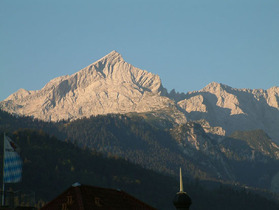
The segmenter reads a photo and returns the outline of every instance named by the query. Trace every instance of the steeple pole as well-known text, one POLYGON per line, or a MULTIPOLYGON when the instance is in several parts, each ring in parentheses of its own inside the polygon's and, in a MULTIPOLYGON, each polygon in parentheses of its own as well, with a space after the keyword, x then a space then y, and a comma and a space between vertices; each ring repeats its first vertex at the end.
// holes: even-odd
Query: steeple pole
POLYGON ((185 192, 183 190, 183 186, 182 173, 181 166, 180 169, 180 192, 185 192))

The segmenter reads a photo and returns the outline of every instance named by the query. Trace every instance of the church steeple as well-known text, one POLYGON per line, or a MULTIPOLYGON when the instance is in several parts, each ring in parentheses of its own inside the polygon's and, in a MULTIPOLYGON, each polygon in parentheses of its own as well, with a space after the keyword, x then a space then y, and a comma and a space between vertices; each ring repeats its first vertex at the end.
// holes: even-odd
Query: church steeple
POLYGON ((191 199, 185 191, 184 193, 183 187, 182 172, 180 167, 180 191, 176 194, 174 198, 173 203, 177 210, 189 210, 189 208, 192 203, 191 199))

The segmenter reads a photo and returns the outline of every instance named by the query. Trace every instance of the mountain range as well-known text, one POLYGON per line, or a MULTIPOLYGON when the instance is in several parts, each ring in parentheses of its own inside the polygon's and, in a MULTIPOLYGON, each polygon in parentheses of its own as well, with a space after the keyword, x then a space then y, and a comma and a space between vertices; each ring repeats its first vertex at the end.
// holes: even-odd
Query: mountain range
POLYGON ((44 86, 41 90, 31 91, 21 89, 11 95, 5 100, 0 102, 0 109, 16 115, 25 116, 29 116, 46 121, 50 121, 73 120, 91 116, 104 115, 112 113, 118 114, 137 113, 143 113, 151 115, 156 119, 166 120, 172 124, 183 124, 187 122, 199 120, 206 120, 210 126, 219 129, 212 129, 219 135, 229 135, 238 130, 243 130, 262 129, 269 135, 274 142, 279 143, 279 87, 273 87, 267 90, 257 89, 237 89, 220 83, 212 82, 201 90, 185 93, 168 92, 163 86, 159 76, 133 66, 125 61, 118 52, 113 51, 106 56, 84 68, 72 75, 61 76, 52 80, 44 86))

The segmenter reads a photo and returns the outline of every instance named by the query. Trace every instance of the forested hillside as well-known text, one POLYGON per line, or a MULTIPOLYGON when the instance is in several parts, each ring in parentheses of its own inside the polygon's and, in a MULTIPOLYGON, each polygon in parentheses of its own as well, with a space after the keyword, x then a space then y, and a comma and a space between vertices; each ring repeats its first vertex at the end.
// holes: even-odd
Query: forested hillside
MULTIPOLYGON (((247 185, 264 189, 272 189, 276 192, 278 180, 274 178, 278 172, 279 162, 277 158, 277 149, 263 131, 238 132, 229 137, 222 137, 221 142, 219 137, 215 135, 210 135, 205 132, 200 124, 192 122, 169 129, 169 127, 164 128, 156 123, 154 117, 150 120, 147 116, 138 116, 132 113, 130 116, 120 115, 115 115, 99 116, 72 121, 54 123, 50 123, 36 120, 28 117, 23 117, 13 116, 5 112, 0 111, 0 132, 14 133, 26 128, 38 131, 42 133, 42 140, 46 132, 50 136, 54 136, 62 142, 73 145, 78 149, 92 153, 97 154, 102 157, 125 160, 139 165, 144 168, 159 172, 166 175, 177 176, 177 171, 180 166, 184 172, 184 176, 192 180, 196 179, 230 183, 232 185, 247 185)), ((75 174, 75 165, 72 169, 75 174)), ((38 155, 41 153, 33 152, 38 155)), ((70 167, 72 163, 67 165, 70 167)), ((73 182, 77 181, 72 179, 73 182)))
MULTIPOLYGON (((23 175, 21 184, 10 184, 5 187, 15 190, 31 190, 35 192, 37 200, 49 201, 65 190, 72 184, 76 182, 83 184, 120 189, 125 191, 159 209, 173 209, 172 200, 178 189, 179 184, 177 175, 175 178, 163 175, 143 168, 116 157, 106 158, 98 153, 90 151, 86 149, 82 149, 70 143, 59 141, 54 136, 50 136, 42 131, 38 131, 27 129, 7 133, 21 148, 21 156, 23 160, 23 175)), ((184 177, 184 188, 191 197, 193 202, 191 209, 195 210, 210 209, 218 210, 229 209, 238 209, 253 210, 266 208, 272 210, 278 209, 279 204, 255 194, 242 188, 237 188, 233 189, 220 184, 212 190, 208 190, 202 187, 197 180, 195 183, 184 177)))
POLYGON ((108 155, 113 154, 124 158, 148 168, 161 172, 169 174, 176 174, 175 169, 181 166, 186 170, 188 176, 204 178, 206 177, 206 173, 194 165, 192 161, 184 157, 184 155, 175 141, 168 132, 162 129, 159 129, 149 124, 141 117, 135 117, 131 118, 120 115, 107 115, 106 117, 100 116, 74 121, 65 125, 61 130, 69 138, 70 138, 81 147, 87 147, 101 152, 108 155))
POLYGON ((41 129, 50 134, 55 136, 64 141, 72 142, 82 148, 87 148, 91 150, 100 152, 107 156, 118 156, 148 168, 169 174, 176 174, 174 170, 181 166, 183 168, 187 171, 187 175, 193 177, 205 178, 207 177, 206 173, 197 167, 190 161, 184 158, 175 141, 168 132, 162 129, 159 129, 149 124, 141 117, 134 116, 131 118, 124 115, 115 115, 99 116, 82 119, 71 122, 48 123, 28 118, 14 117, 7 113, 0 110, 0 116, 3 120, 0 121, 0 131, 12 131, 23 128, 30 128, 41 129))
POLYGON ((71 142, 83 149, 87 149, 101 153, 106 157, 114 156, 123 158, 147 168, 168 174, 175 175, 177 168, 182 167, 185 171, 185 175, 193 179, 197 178, 202 179, 219 179, 233 182, 237 182, 267 189, 271 189, 273 177, 277 174, 279 165, 278 156, 278 148, 266 135, 263 131, 237 132, 230 137, 227 137, 220 142, 206 133, 199 124, 192 122, 169 129, 157 124, 154 118, 150 119, 148 115, 142 117, 135 114, 129 116, 121 115, 111 115, 91 117, 69 122, 48 123, 27 117, 22 117, 12 116, 6 112, 0 111, 0 131, 5 132, 12 132, 19 129, 26 128, 38 129, 55 136, 62 141, 71 142))

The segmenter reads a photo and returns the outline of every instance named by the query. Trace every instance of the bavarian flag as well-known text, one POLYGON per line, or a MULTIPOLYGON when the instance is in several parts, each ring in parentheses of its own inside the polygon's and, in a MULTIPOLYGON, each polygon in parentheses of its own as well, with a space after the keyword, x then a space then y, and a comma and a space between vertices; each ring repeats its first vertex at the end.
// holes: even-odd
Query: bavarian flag
POLYGON ((22 161, 19 155, 19 148, 10 138, 5 135, 4 136, 4 183, 14 183, 19 182, 21 181, 22 169, 22 161))

